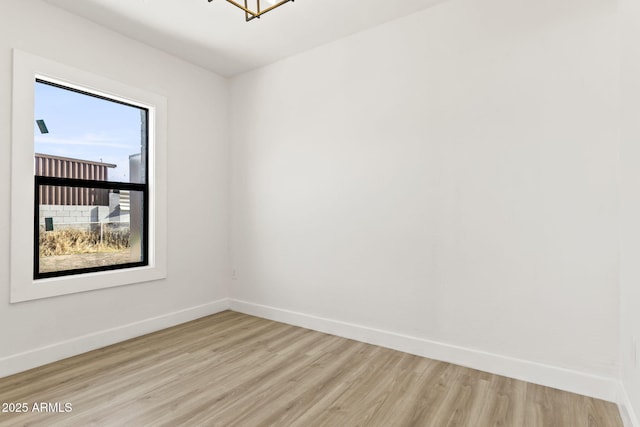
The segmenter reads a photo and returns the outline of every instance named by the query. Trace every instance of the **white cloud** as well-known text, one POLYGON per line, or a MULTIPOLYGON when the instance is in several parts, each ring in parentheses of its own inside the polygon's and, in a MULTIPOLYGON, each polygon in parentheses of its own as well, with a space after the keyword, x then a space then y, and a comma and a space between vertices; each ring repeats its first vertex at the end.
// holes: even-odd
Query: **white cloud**
POLYGON ((71 138, 60 138, 44 135, 36 135, 34 138, 34 142, 40 144, 74 145, 84 145, 118 148, 126 149, 127 148, 131 148, 131 145, 121 142, 121 139, 111 138, 102 135, 92 134, 87 134, 81 137, 71 138))

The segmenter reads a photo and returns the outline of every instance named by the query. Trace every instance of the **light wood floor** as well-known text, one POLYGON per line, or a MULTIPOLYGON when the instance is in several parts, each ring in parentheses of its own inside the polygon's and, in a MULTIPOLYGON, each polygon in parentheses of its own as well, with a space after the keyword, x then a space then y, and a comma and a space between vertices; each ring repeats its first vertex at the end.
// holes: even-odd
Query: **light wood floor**
POLYGON ((81 355, 0 380, 0 402, 26 402, 31 408, 34 403, 47 402, 72 405, 72 413, 0 413, 0 426, 215 426, 414 426, 533 427, 537 426, 622 427, 622 422, 615 404, 482 372, 228 311, 172 328, 81 355))

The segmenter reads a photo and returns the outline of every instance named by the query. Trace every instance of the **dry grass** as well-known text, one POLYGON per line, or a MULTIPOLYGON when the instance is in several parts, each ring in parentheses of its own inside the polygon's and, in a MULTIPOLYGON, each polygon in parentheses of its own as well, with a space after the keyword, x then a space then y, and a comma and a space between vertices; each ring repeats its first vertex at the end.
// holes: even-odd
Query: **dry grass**
POLYGON ((64 230, 46 231, 40 231, 40 257, 59 255, 84 254, 88 253, 107 252, 118 251, 124 249, 129 248, 129 230, 109 229, 104 230, 101 243, 100 231, 95 232, 72 229, 62 229, 64 230))

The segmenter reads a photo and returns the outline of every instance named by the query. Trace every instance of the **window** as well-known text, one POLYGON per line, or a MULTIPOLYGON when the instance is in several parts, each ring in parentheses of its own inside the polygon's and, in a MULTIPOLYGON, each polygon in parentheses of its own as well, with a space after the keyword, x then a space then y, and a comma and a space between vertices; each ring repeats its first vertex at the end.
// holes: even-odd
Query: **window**
POLYGON ((35 152, 34 279, 142 266, 148 265, 148 187, 147 183, 148 109, 81 90, 70 88, 39 78, 35 80, 35 111, 34 142, 35 152))
POLYGON ((12 139, 11 301, 15 302, 155 280, 166 277, 166 100, 161 96, 29 54, 14 50, 14 69, 12 139))

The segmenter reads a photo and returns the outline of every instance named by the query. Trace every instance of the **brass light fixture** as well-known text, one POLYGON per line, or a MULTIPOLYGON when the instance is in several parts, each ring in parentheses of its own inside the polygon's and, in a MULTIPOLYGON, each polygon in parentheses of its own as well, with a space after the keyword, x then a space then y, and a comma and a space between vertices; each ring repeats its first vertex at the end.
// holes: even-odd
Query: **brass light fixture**
MULTIPOLYGON (((264 14, 284 4, 289 2, 293 2, 295 0, 243 0, 244 5, 234 0, 225 0, 228 2, 241 9, 245 12, 245 19, 247 22, 260 17, 264 14), (263 8, 264 3, 268 6, 263 8)), ((207 0, 210 2, 214 0, 207 0)))

